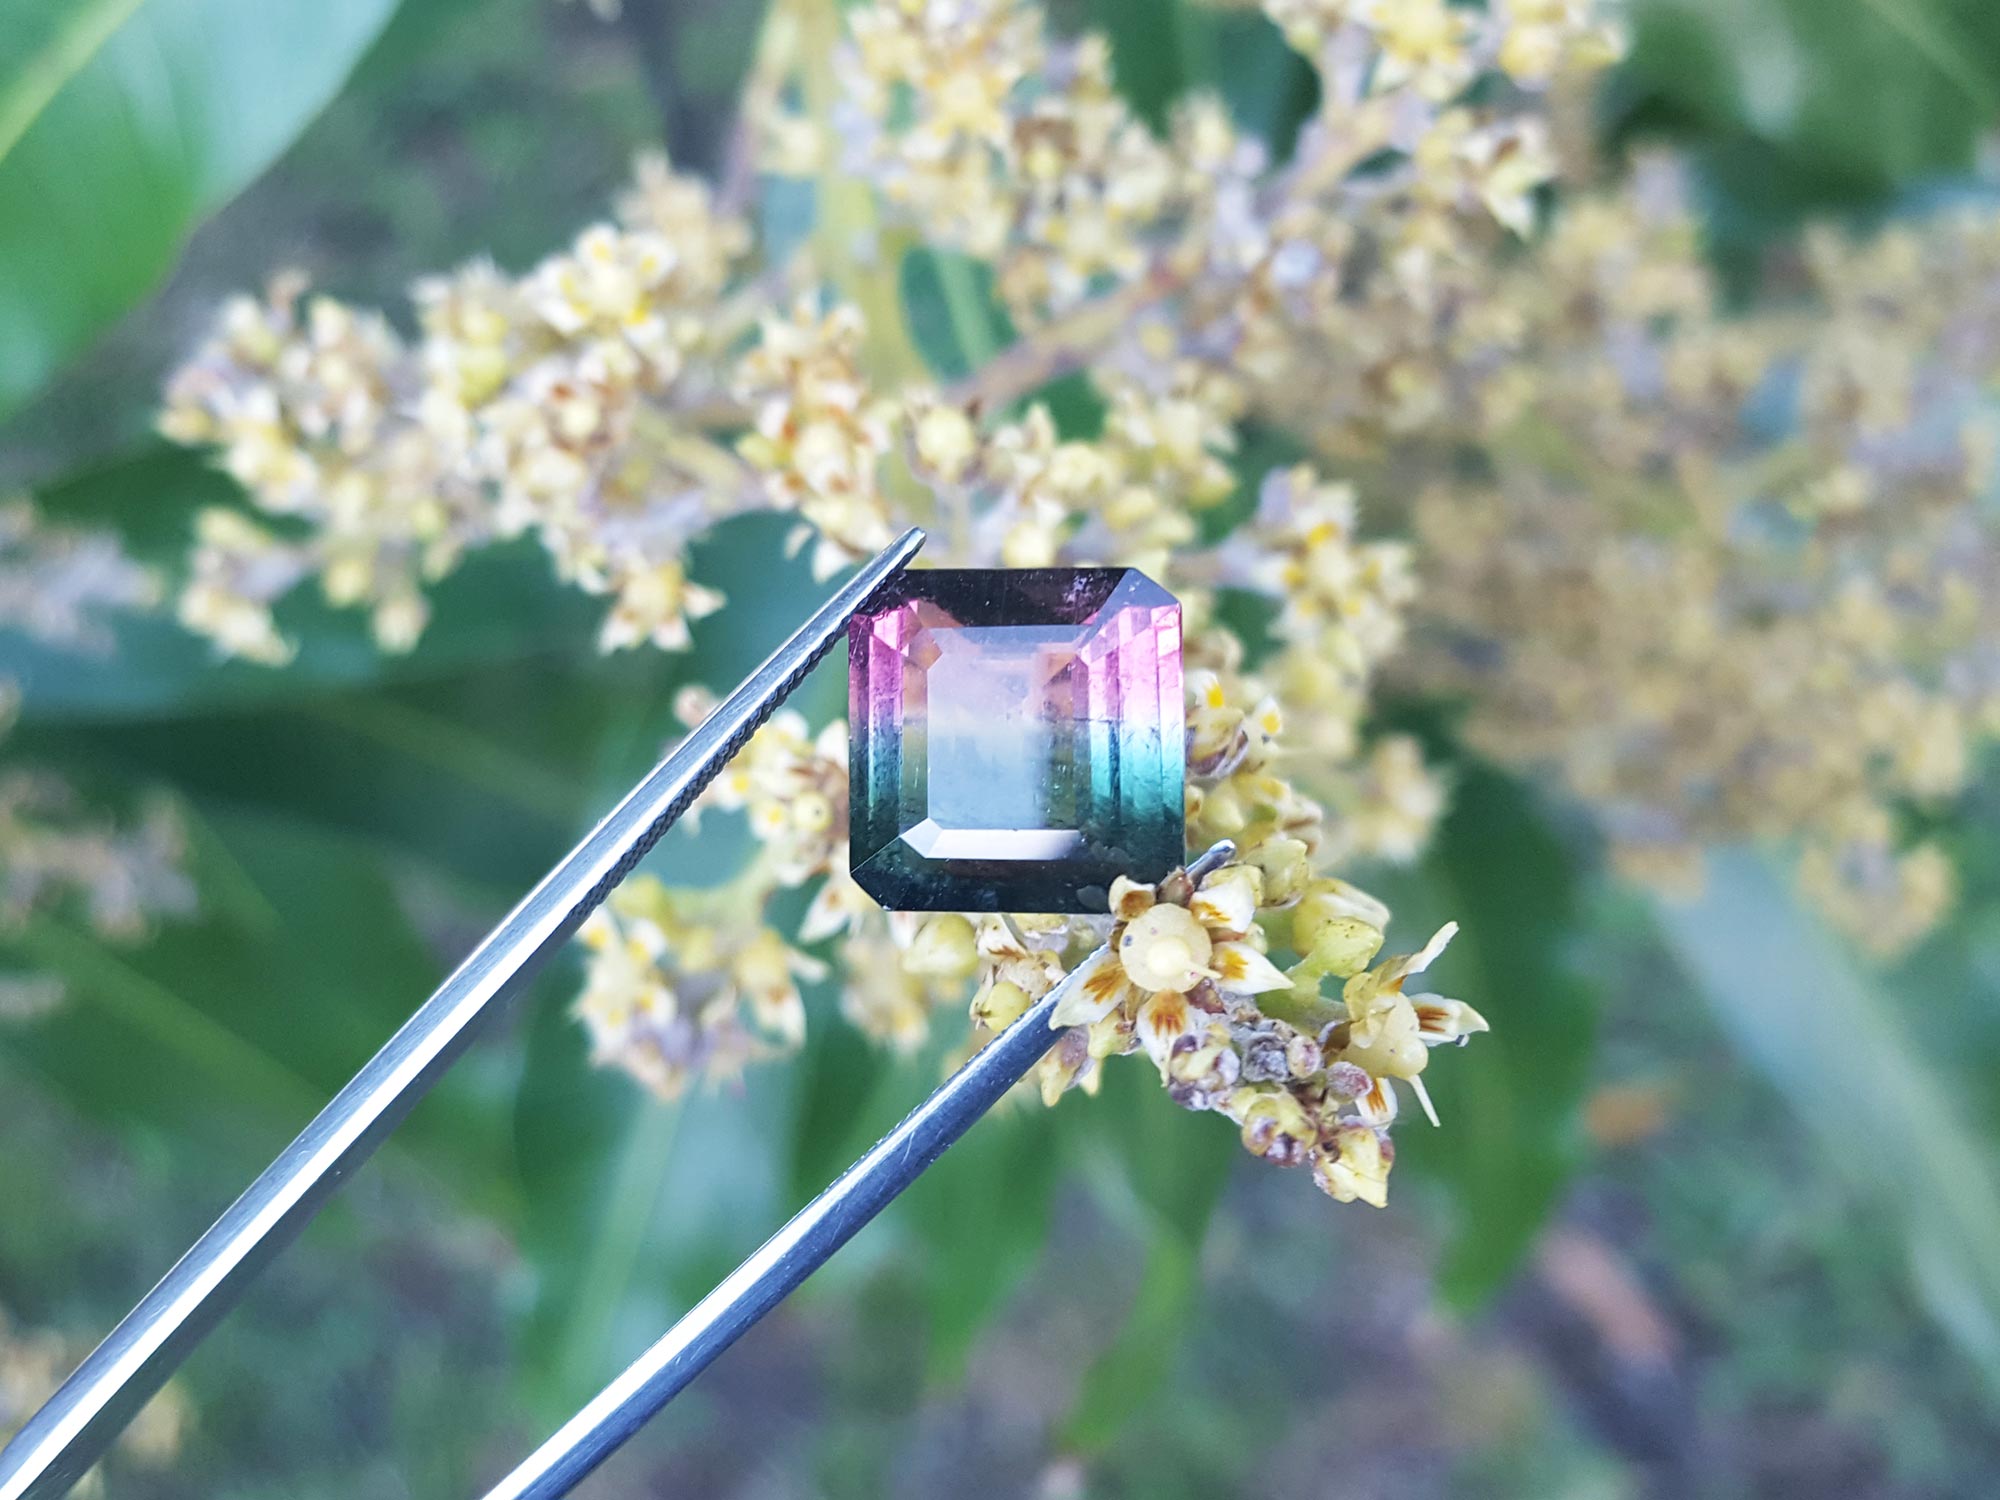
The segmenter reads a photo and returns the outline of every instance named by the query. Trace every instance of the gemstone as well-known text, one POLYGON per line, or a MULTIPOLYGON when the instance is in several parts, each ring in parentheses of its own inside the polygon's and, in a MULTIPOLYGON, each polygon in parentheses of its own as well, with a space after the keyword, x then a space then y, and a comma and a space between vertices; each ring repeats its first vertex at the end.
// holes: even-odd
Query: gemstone
POLYGON ((1114 876, 1156 881, 1183 861, 1185 744, 1180 606, 1173 596, 1135 569, 911 570, 896 577, 850 625, 851 870, 858 883, 883 906, 894 910, 1102 912, 1114 876))

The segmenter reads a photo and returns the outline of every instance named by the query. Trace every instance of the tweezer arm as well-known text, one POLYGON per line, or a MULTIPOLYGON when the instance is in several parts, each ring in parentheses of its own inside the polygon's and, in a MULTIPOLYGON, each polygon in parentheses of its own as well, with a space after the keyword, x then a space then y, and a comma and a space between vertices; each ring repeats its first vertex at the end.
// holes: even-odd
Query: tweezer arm
MULTIPOLYGON (((658 1341, 483 1498, 487 1500, 554 1500, 567 1494, 752 1326, 828 1259, 951 1146, 1045 1055, 1058 1038, 1049 1021, 1078 981, 1074 971, 966 1064, 689 1311, 658 1341)), ((1188 869, 1197 879, 1229 860, 1235 847, 1226 839, 1208 848, 1188 869)))
POLYGON ((845 632, 849 618, 923 545, 923 532, 912 528, 863 568, 696 729, 520 903, 164 1277, 0 1452, 0 1500, 42 1500, 63 1494, 83 1475, 256 1275, 450 1067, 500 1001, 514 993, 644 856, 741 745, 845 632))

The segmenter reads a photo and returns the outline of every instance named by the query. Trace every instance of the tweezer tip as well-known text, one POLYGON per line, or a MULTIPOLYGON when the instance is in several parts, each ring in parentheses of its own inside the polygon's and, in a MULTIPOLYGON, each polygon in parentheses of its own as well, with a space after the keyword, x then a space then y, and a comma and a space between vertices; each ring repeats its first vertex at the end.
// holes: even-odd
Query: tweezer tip
POLYGON ((1186 870, 1189 875, 1199 878, 1213 872, 1233 859, 1237 852, 1237 846, 1233 839, 1222 838, 1212 844, 1198 856, 1187 864, 1186 870))

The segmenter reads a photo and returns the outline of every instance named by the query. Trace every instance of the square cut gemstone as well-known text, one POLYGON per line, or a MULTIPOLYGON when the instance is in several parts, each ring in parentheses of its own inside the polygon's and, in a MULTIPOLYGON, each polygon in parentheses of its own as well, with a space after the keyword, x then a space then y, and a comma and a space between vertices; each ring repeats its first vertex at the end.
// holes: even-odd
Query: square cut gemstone
POLYGON ((1156 881, 1183 861, 1185 744, 1180 606, 1173 596, 1135 569, 914 570, 898 575, 850 626, 851 870, 859 885, 889 910, 1103 912, 1114 876, 1156 881))

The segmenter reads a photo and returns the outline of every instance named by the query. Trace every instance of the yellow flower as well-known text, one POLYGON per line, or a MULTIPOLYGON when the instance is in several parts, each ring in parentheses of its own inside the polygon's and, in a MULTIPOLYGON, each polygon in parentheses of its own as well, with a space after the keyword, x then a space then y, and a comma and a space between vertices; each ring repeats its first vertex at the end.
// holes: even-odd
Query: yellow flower
POLYGON ((1105 953, 1082 966, 1078 988, 1052 1016, 1051 1026, 1094 1026, 1120 1008, 1152 1038, 1148 1046, 1167 1046, 1187 1028, 1187 1006, 1168 1001, 1203 987, 1224 995, 1248 996, 1289 986, 1289 981, 1250 940, 1262 878, 1253 867, 1230 864, 1212 873, 1181 903, 1159 900, 1156 888, 1118 877, 1109 896, 1118 923, 1105 953))
POLYGON ((573 1010, 590 1035, 595 1062, 621 1068, 662 1098, 677 1098, 695 1079, 730 1080, 749 1062, 794 1048, 804 1039, 805 1017, 797 979, 821 977, 825 966, 795 950, 768 926, 713 922, 696 914, 703 895, 669 890, 655 877, 643 874, 630 880, 586 921, 579 935, 587 950, 585 986, 573 1010))
POLYGON ((1377 1208, 1387 1206, 1387 1181, 1394 1154, 1377 1129, 1366 1125, 1343 1126, 1311 1156, 1314 1179, 1322 1189, 1338 1202, 1362 1201, 1377 1208))
POLYGON ((1328 1033, 1336 1061, 1362 1069, 1385 1096, 1371 1106, 1386 1119, 1394 1117, 1393 1095, 1387 1095, 1388 1079, 1399 1079, 1410 1085, 1433 1124, 1437 1122, 1436 1112, 1421 1079, 1432 1046, 1465 1040, 1472 1033, 1489 1029, 1485 1019, 1467 1004, 1433 994, 1405 995, 1406 980, 1423 971, 1440 954, 1458 929, 1454 922, 1440 929, 1419 953, 1392 957, 1376 968, 1347 979, 1341 997, 1347 1019, 1328 1033))
POLYGON ((683 650, 690 644, 689 621, 714 613, 726 602, 720 593, 688 580, 678 558, 651 565, 614 570, 616 602, 600 631, 600 648, 609 651, 630 647, 648 641, 662 649, 683 650))
POLYGON ((947 983, 971 977, 979 967, 981 957, 976 933, 971 922, 962 914, 944 914, 928 920, 902 955, 902 967, 908 972, 934 981, 947 983))
POLYGON ((850 939, 841 949, 842 970, 846 977, 841 1003, 842 1014, 865 1035, 897 1052, 908 1053, 919 1047, 928 1035, 932 998, 922 979, 905 972, 897 961, 894 946, 878 936, 850 939))
POLYGON ((1426 98, 1437 100, 1453 96, 1471 80, 1477 66, 1470 47, 1477 18, 1465 8, 1437 0, 1359 0, 1359 15, 1374 32, 1382 53, 1378 67, 1378 87, 1392 89, 1408 81, 1426 98))
POLYGON ((1453 922, 1440 929, 1419 953, 1392 957, 1374 969, 1348 979, 1341 995, 1348 1019, 1350 1041, 1344 1056, 1372 1072, 1413 1079, 1425 1066, 1426 1050, 1418 1039, 1418 1024, 1414 1007, 1402 990, 1408 978, 1425 970, 1456 934, 1457 925, 1453 922))

